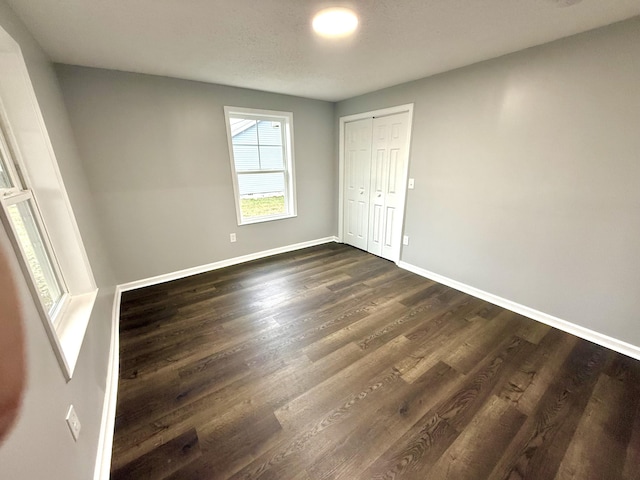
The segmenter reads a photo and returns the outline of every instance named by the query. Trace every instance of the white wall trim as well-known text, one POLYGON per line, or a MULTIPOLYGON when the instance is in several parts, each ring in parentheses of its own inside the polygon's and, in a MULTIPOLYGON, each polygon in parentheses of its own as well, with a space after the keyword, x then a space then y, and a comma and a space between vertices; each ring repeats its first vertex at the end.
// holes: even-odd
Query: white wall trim
POLYGON ((234 265, 275 255, 332 242, 337 242, 339 238, 332 236, 271 249, 215 262, 178 271, 126 283, 119 285, 120 291, 126 291, 154 285, 195 275, 234 265))
POLYGON ((120 286, 116 286, 112 312, 112 325, 106 384, 98 446, 94 471, 94 480, 109 480, 115 423, 118 384, 119 378, 119 318, 122 290, 120 286))
POLYGON ((353 114, 341 117, 340 116, 340 120, 345 123, 360 120, 367 118, 376 117, 381 117, 414 110, 413 109, 414 105, 412 102, 408 104, 400 105, 377 110, 353 114))
POLYGON ((7 196, 0 207, 0 222, 4 225, 35 301, 46 333, 66 381, 71 379, 84 337, 97 290, 91 267, 64 183, 56 157, 20 45, 0 26, 0 121, 3 131, 4 148, 10 156, 6 160, 11 172, 19 169, 20 173, 12 201, 7 196), (47 310, 40 301, 30 270, 26 265, 12 224, 7 217, 5 206, 20 199, 28 202, 34 210, 34 218, 42 233, 42 238, 54 271, 64 292, 62 301, 55 318, 49 316, 47 310))
POLYGON ((294 122, 292 112, 266 110, 242 107, 224 106, 224 112, 231 170, 235 198, 237 221, 238 226, 293 217, 297 217, 296 179, 295 172, 294 122), (239 181, 234 155, 233 140, 230 121, 230 117, 235 116, 255 120, 270 119, 281 121, 284 126, 282 133, 284 159, 286 166, 283 171, 285 179, 285 195, 287 206, 287 213, 280 215, 270 215, 266 217, 242 218, 239 181))
POLYGON ((636 359, 640 360, 640 347, 625 342, 545 313, 468 285, 403 261, 398 261, 397 266, 421 276, 435 281, 514 312, 584 339, 636 359))

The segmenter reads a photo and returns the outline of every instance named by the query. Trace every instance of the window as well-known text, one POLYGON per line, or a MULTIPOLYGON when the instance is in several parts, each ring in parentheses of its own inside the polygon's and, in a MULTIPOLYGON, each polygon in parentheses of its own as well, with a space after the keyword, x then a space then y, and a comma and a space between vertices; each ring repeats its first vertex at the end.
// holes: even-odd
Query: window
POLYGON ((31 280, 31 284, 34 294, 37 298, 43 315, 55 326, 59 323, 59 316, 67 291, 47 237, 40 214, 31 191, 25 187, 19 175, 17 166, 13 159, 4 131, 0 128, 0 203, 4 212, 4 219, 13 235, 15 245, 21 255, 23 266, 31 280))
POLYGON ((232 171, 238 224, 240 225, 292 217, 296 215, 295 186, 293 152, 293 113, 230 107, 225 107, 225 113, 232 171))
POLYGON ((97 288, 82 240, 38 103, 19 45, 0 27, 0 78, 0 203, 1 237, 6 233, 11 242, 26 282, 29 286, 44 327, 64 376, 68 380, 72 378, 97 294, 97 288))

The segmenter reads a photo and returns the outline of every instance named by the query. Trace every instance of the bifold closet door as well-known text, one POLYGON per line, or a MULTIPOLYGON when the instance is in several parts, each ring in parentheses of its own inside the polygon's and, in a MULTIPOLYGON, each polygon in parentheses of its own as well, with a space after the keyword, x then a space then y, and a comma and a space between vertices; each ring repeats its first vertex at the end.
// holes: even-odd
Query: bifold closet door
POLYGON ((390 260, 395 260, 394 256, 399 252, 403 215, 401 208, 402 196, 406 187, 404 173, 407 156, 408 113, 402 113, 373 119, 373 129, 369 208, 369 222, 368 242, 366 250, 371 253, 390 260))
POLYGON ((344 217, 343 241, 363 250, 367 250, 369 223, 369 211, 371 164, 372 132, 373 118, 368 118, 362 120, 351 122, 345 124, 344 141, 345 146, 344 159, 345 174, 344 179, 344 217))

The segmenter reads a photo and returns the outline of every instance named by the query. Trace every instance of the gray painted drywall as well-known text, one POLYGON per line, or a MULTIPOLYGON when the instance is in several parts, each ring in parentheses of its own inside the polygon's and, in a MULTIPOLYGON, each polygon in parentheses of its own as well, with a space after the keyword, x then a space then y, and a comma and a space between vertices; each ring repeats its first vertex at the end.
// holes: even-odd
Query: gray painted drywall
POLYGON ((411 243, 401 252, 403 261, 635 345, 640 346, 640 291, 640 100, 640 18, 635 19, 455 71, 340 102, 336 107, 336 117, 415 101, 410 173, 417 185, 408 192, 405 227, 411 243))
POLYGON ((79 480, 92 479, 105 390, 114 285, 114 277, 102 244, 102 236, 83 168, 77 153, 64 104, 53 66, 24 26, 7 5, 0 0, 0 24, 21 47, 30 76, 75 214, 100 292, 89 324, 73 379, 67 383, 64 378, 4 230, 0 224, 0 246, 8 257, 13 268, 20 295, 26 332, 28 375, 28 383, 19 421, 10 435, 0 447, 0 478, 26 480, 45 478, 79 480), (75 444, 64 420, 68 407, 72 403, 76 406, 82 426, 81 438, 75 444))
POLYGON ((190 81, 97 69, 58 65, 57 72, 78 144, 105 229, 118 283, 133 281, 264 250, 335 235, 337 230, 337 168, 334 156, 333 103, 190 81), (236 218, 227 140, 223 109, 225 105, 293 112, 295 164, 298 217, 238 227, 236 218), (228 235, 237 232, 237 243, 230 243, 228 235))

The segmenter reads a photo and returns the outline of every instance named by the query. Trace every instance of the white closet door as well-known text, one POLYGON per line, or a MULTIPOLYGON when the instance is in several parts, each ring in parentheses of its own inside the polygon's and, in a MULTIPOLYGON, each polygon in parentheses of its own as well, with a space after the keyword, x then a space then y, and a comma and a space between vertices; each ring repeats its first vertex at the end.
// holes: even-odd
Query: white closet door
POLYGON ((373 119, 369 118, 345 124, 345 148, 344 157, 345 161, 344 204, 344 242, 367 251, 369 224, 369 209, 371 166, 372 129, 373 119))
POLYGON ((409 113, 401 113, 373 119, 373 144, 372 151, 369 204, 369 226, 367 250, 371 253, 390 260, 395 260, 399 254, 403 214, 401 205, 405 187, 404 182, 404 175, 405 165, 408 160, 407 141, 409 113))

